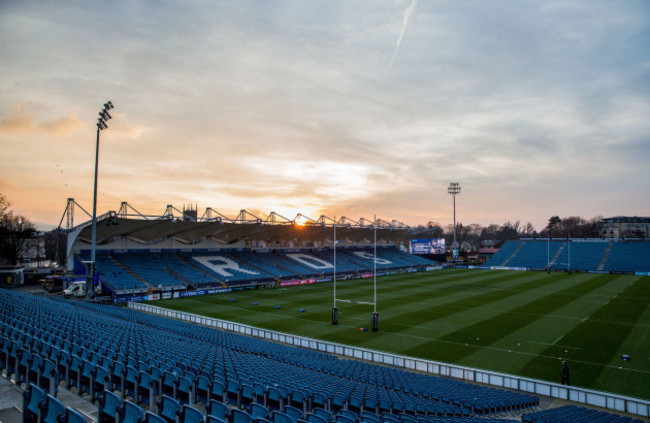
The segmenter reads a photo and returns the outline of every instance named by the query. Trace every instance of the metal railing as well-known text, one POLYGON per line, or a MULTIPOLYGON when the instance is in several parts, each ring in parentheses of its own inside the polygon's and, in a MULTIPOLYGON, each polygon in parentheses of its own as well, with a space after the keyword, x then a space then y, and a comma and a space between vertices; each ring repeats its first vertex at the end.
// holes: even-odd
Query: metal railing
POLYGON ((650 416, 650 401, 610 393, 563 385, 501 373, 387 353, 351 346, 324 341, 254 327, 238 323, 168 309, 143 303, 128 302, 129 308, 180 320, 217 328, 286 344, 333 354, 430 374, 443 376, 498 387, 518 390, 523 392, 547 396, 625 413, 646 417, 650 416))

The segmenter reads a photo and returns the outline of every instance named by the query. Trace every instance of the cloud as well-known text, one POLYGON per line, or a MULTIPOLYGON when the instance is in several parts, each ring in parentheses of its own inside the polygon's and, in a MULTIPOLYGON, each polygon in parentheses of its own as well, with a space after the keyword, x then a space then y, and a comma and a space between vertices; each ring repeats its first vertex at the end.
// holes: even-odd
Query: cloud
POLYGON ((72 115, 68 115, 68 116, 57 119, 53 121, 49 121, 38 125, 38 129, 49 134, 59 136, 63 136, 68 135, 73 132, 77 129, 81 127, 82 125, 78 118, 72 115))
POLYGON ((391 69, 397 55, 404 36, 405 32, 407 28, 410 17, 417 4, 418 0, 412 0, 411 4, 407 8, 404 12, 403 17, 403 22, 402 26, 396 45, 393 55, 388 68, 391 69))
POLYGON ((34 120, 32 115, 21 108, 20 108, 11 115, 0 120, 0 132, 8 134, 24 134, 32 132, 34 130, 35 126, 34 120))
POLYGON ((6 40, 6 66, 0 67, 0 140, 7 165, 0 167, 0 177, 23 187, 40 183, 47 195, 78 196, 92 184, 95 122, 101 105, 109 98, 116 106, 108 130, 102 133, 100 187, 109 198, 160 205, 179 200, 237 209, 248 206, 261 210, 293 206, 353 215, 355 209, 413 223, 425 223, 430 215, 445 224, 449 201, 445 185, 458 179, 465 188, 460 200, 474 211, 471 219, 545 221, 556 207, 594 207, 593 214, 607 214, 607 187, 628 186, 630 194, 615 203, 630 204, 647 192, 645 167, 650 102, 648 6, 640 3, 613 4, 605 0, 520 2, 380 0, 309 2, 272 0, 264 2, 200 2, 152 9, 144 3, 119 3, 109 9, 67 0, 45 9, 28 2, 17 2, 0 14, 0 38, 6 40), (41 160, 54 160, 67 170, 54 179, 30 153, 38 150, 41 160), (80 193, 56 191, 54 183, 75 185, 80 193), (44 134, 61 137, 42 149, 44 134), (399 66, 385 67, 392 53, 391 66, 399 53, 399 66), (584 199, 564 193, 573 189, 584 199))
POLYGON ((63 136, 71 134, 81 126, 81 123, 77 117, 71 114, 67 116, 39 123, 37 123, 33 112, 28 111, 23 105, 14 106, 14 113, 0 120, 0 133, 11 134, 17 134, 24 135, 31 134, 37 131, 56 136, 63 136))

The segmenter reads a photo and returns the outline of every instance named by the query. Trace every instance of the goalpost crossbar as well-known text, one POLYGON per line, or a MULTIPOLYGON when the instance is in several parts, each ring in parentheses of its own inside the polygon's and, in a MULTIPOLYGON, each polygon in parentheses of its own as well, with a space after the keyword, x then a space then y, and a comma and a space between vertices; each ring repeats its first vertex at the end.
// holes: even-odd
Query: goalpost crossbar
POLYGON ((342 302, 354 304, 358 304, 373 305, 376 303, 372 302, 366 302, 353 300, 339 299, 334 300, 337 302, 342 302))

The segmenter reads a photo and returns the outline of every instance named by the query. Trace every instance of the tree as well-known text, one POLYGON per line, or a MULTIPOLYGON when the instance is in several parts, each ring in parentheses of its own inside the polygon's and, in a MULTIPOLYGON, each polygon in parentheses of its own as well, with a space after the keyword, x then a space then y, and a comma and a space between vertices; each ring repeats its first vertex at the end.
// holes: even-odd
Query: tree
POLYGON ((554 228, 560 224, 561 220, 558 216, 553 216, 548 220, 547 231, 548 236, 550 239, 551 233, 551 232, 554 228))
POLYGON ((426 226, 432 238, 438 238, 443 237, 444 233, 443 229, 438 222, 430 221, 429 221, 426 226))
POLYGON ((520 231, 521 236, 529 237, 533 237, 537 235, 537 233, 532 223, 528 222, 520 231))
POLYGON ((10 204, 5 195, 1 193, 0 194, 0 216, 4 216, 6 214, 8 207, 9 209, 10 204))
POLYGON ((21 253, 26 245, 26 242, 32 238, 35 231, 35 227, 26 217, 19 215, 15 215, 9 209, 11 204, 4 195, 0 193, 0 261, 4 261, 13 265, 17 265, 21 253))

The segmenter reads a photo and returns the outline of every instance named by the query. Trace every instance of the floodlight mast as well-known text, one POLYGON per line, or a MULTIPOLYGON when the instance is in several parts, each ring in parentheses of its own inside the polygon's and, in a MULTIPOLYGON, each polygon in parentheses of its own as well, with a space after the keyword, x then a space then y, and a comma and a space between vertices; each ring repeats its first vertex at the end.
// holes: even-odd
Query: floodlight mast
POLYGON ((376 233, 377 229, 377 219, 375 214, 373 223, 374 243, 373 271, 373 312, 371 316, 371 327, 372 331, 378 331, 379 320, 379 316, 377 310, 377 271, 376 267, 377 263, 377 237, 376 233))
POLYGON ((337 245, 336 230, 337 224, 336 217, 334 217, 333 234, 333 249, 334 261, 333 284, 333 297, 332 320, 332 325, 338 325, 338 310, 336 302, 336 243, 337 245))
POLYGON ((97 122, 96 151, 95 157, 94 180, 93 208, 92 223, 91 259, 87 269, 88 273, 86 284, 86 298, 91 296, 92 283, 91 282, 94 275, 96 256, 96 232, 97 220, 96 216, 97 202, 98 161, 99 153, 100 132, 108 128, 106 121, 113 117, 107 111, 114 108, 114 107, 111 101, 104 104, 104 108, 99 113, 99 117, 97 122))
POLYGON ((451 182, 448 188, 448 193, 453 196, 453 236, 452 255, 452 259, 457 248, 456 241, 456 205, 455 201, 456 195, 460 195, 461 189, 459 182, 451 182))

